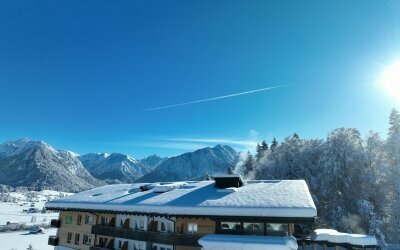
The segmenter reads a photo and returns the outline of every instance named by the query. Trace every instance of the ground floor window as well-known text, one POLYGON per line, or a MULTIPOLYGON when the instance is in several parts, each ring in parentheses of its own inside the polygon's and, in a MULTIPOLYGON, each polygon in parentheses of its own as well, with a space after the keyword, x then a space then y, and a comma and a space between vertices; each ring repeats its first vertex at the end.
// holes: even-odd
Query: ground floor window
POLYGON ((75 244, 77 244, 78 246, 80 239, 80 234, 76 233, 75 236, 75 244))
POLYGON ((93 236, 84 234, 83 237, 83 244, 90 245, 91 245, 92 237, 93 236))
POLYGON ((107 240, 108 242, 107 238, 99 237, 99 246, 102 247, 106 247, 107 245, 107 240))
POLYGON ((71 243, 72 241, 72 234, 73 233, 69 232, 67 234, 67 243, 71 243))

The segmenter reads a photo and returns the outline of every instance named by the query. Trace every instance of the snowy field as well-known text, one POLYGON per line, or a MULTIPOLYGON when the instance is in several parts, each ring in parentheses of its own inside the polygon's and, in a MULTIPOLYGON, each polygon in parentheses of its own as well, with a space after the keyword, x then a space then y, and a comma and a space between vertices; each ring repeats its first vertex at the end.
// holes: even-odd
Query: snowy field
MULTIPOLYGON (((58 218, 58 213, 31 213, 23 212, 24 209, 30 209, 30 204, 21 206, 18 204, 6 202, 0 202, 0 225, 6 225, 8 221, 12 222, 25 223, 29 224, 33 222, 34 223, 50 223, 50 220, 58 218)), ((43 208, 44 202, 35 203, 35 207, 41 210, 43 208)))
MULTIPOLYGON (((11 222, 12 224, 25 225, 25 228, 38 224, 50 224, 51 219, 55 219, 58 218, 58 213, 42 213, 45 202, 69 195, 69 193, 63 193, 56 191, 45 190, 40 192, 27 191, 3 193, 0 194, 0 228, 6 227, 7 222, 11 222), (24 212, 23 210, 30 210, 34 209, 38 211, 33 213, 24 212)), ((26 250, 31 243, 34 250, 53 250, 54 247, 47 245, 49 235, 56 235, 56 229, 48 228, 44 234, 30 234, 28 230, 20 231, 6 232, 0 233, 0 250, 26 250)))
POLYGON ((50 220, 58 217, 58 213, 41 213, 45 203, 50 200, 69 195, 69 193, 63 193, 55 191, 48 190, 44 190, 40 192, 12 192, 4 194, 1 194, 1 200, 6 202, 0 202, 0 226, 5 225, 9 222, 13 222, 21 224, 33 224, 50 223, 50 220), (24 212, 24 210, 28 210, 31 209, 35 209, 38 211, 33 213, 24 212))
POLYGON ((26 231, 22 231, 7 233, 0 233, 0 250, 26 250, 30 243, 32 245, 33 249, 38 250, 53 250, 55 247, 47 245, 49 235, 55 235, 57 230, 52 228, 47 230, 44 234, 30 234, 26 231))

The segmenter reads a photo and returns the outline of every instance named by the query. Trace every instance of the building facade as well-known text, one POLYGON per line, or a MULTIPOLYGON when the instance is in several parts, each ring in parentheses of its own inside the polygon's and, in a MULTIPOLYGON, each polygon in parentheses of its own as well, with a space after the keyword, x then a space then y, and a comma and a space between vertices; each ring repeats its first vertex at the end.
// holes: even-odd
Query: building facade
POLYGON ((301 237, 303 232, 300 228, 313 223, 316 215, 316 210, 306 185, 304 181, 285 181, 273 182, 269 181, 249 182, 243 182, 240 176, 218 176, 213 181, 144 184, 124 184, 107 186, 91 190, 45 204, 48 209, 60 211, 59 220, 52 220, 52 225, 58 228, 57 235, 49 237, 49 244, 55 246, 59 250, 79 249, 84 250, 103 250, 107 249, 130 250, 200 250, 199 239, 209 234, 267 236, 294 236, 301 237))

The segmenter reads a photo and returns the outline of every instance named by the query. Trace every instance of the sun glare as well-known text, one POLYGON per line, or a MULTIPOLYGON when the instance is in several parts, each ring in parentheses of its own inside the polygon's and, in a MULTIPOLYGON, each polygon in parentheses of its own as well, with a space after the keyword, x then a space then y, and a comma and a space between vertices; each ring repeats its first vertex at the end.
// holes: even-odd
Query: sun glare
POLYGON ((382 73, 379 83, 385 92, 387 94, 391 96, 400 102, 400 60, 399 60, 387 67, 386 67, 382 73))

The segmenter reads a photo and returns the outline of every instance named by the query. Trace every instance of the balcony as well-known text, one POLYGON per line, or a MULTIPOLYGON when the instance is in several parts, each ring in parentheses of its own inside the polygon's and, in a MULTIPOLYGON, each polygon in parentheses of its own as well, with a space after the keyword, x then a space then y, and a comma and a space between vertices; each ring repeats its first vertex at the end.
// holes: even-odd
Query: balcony
POLYGON ((52 226, 50 227, 59 228, 61 224, 61 221, 57 219, 52 219, 50 225, 52 226))
POLYGON ((127 239, 143 241, 153 243, 157 243, 170 245, 187 246, 198 246, 198 240, 205 235, 195 234, 185 234, 169 233, 149 231, 143 231, 131 229, 119 228, 106 226, 94 225, 91 232, 93 234, 127 239))
POLYGON ((48 245, 55 246, 59 245, 58 244, 59 239, 58 238, 57 236, 49 236, 48 243, 48 245))

